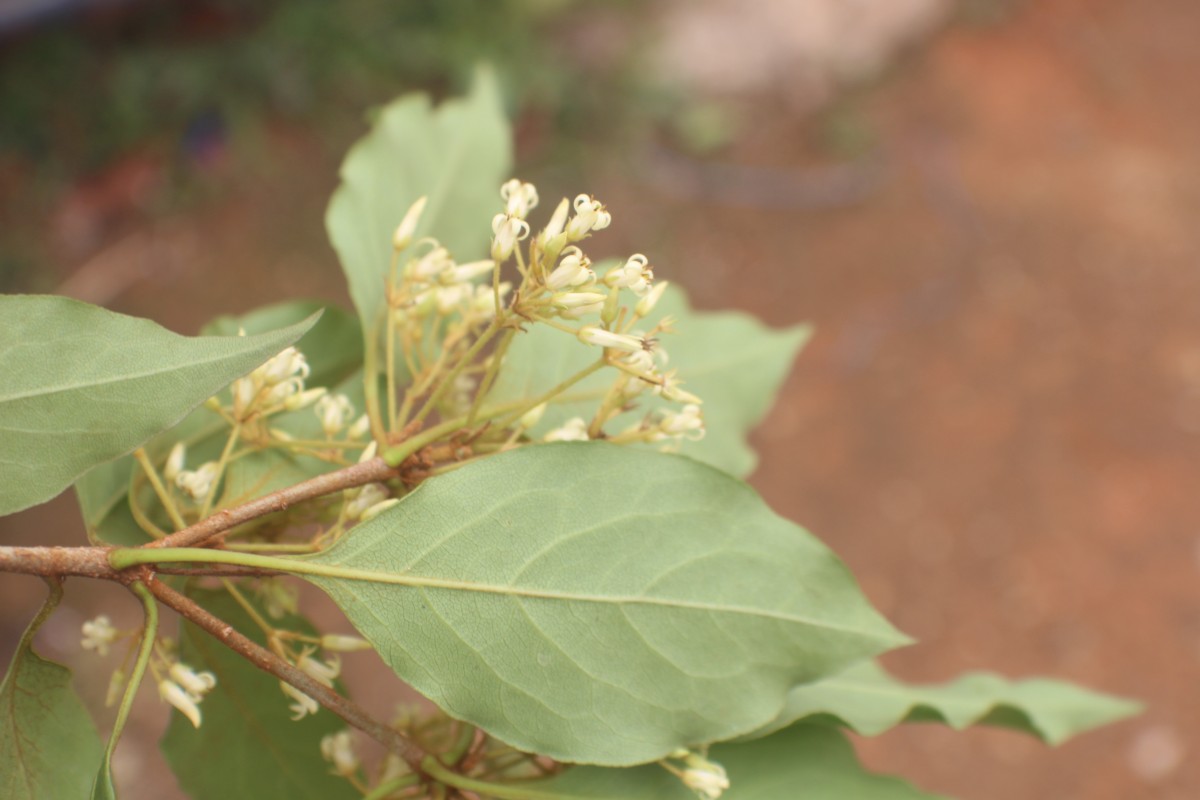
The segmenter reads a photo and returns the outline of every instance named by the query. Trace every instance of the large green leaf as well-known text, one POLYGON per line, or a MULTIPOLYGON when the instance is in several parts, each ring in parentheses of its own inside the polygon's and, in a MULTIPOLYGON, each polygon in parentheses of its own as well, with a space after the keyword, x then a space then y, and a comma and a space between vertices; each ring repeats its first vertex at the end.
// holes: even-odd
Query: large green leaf
POLYGON ((761 726, 777 714, 790 687, 907 641, 867 604, 844 565, 814 537, 773 513, 747 485, 690 458, 591 443, 535 446, 504 453, 429 481, 395 507, 307 561, 322 565, 329 577, 310 577, 332 597, 396 673, 448 711, 519 747, 569 761, 621 765, 654 760, 680 746, 725 739, 761 726))
MULTIPOLYGON (((871 774, 861 768, 849 743, 837 730, 815 725, 797 725, 773 736, 748 743, 718 745, 711 750, 709 758, 726 768, 731 787, 721 795, 722 800, 934 800, 935 796, 919 791, 899 779, 871 774)), ((532 800, 695 800, 696 795, 685 788, 679 780, 657 764, 630 769, 610 769, 595 767, 575 767, 552 779, 521 785, 532 800)))
MULTIPOLYGON (((240 316, 217 317, 202 328, 202 336, 234 336, 241 330, 254 335, 299 322, 324 309, 321 318, 294 345, 305 354, 311 371, 306 383, 308 387, 323 386, 350 396, 357 408, 363 408, 361 379, 362 344, 358 320, 343 310, 303 299, 261 307, 240 316)), ((75 489, 86 527, 95 540, 111 544, 132 545, 143 543, 148 538, 132 517, 126 500, 136 463, 129 456, 93 468, 76 482, 75 489)), ((190 465, 217 458, 229 432, 228 424, 218 415, 202 405, 173 427, 150 440, 144 447, 153 459, 163 459, 177 441, 188 443, 190 465)), ((243 488, 258 486, 257 495, 278 487, 289 476, 302 480, 329 469, 329 463, 302 457, 295 459, 303 469, 302 476, 294 469, 281 470, 282 462, 276 454, 250 455, 234 463, 227 486, 226 499, 246 498, 243 488), (231 494, 227 487, 236 481, 238 489, 231 494)), ((322 438, 319 421, 310 409, 273 416, 271 424, 299 438, 322 438)))
MULTIPOLYGON (((335 800, 360 796, 345 780, 330 774, 330 765, 320 756, 320 738, 346 727, 337 717, 324 712, 296 721, 291 720, 287 697, 280 692, 278 680, 264 673, 198 628, 186 622, 181 626, 180 659, 194 669, 212 671, 218 683, 200 705, 203 721, 197 730, 180 713, 175 713, 160 745, 183 790, 194 800, 224 800, 230 797, 335 800)), ((193 589, 189 594, 206 608, 259 643, 264 643, 264 636, 242 608, 225 592, 193 589)), ((311 636, 313 627, 300 617, 289 616, 275 622, 281 627, 311 636)))
POLYGON ((8 800, 33 800, 85 798, 89 795, 103 751, 103 745, 85 708, 71 686, 71 672, 67 668, 39 656, 32 648, 33 636, 61 599, 62 587, 54 586, 45 604, 22 637, 5 678, 0 684, 0 796, 8 800))
POLYGON ((129 452, 155 434, 175 424, 193 408, 241 374, 245 374, 299 338, 316 318, 267 334, 244 337, 182 337, 148 320, 125 316, 67 298, 48 296, 0 296, 0 447, 0 513, 10 513, 50 499, 90 469, 129 452))
POLYGON ((832 718, 863 735, 876 735, 904 722, 938 721, 958 730, 978 724, 1008 727, 1030 733, 1050 744, 1058 744, 1075 735, 1136 713, 1140 707, 1137 703, 1084 689, 1057 680, 1035 679, 1012 682, 990 673, 972 673, 941 685, 909 685, 895 679, 876 663, 869 661, 854 665, 839 674, 792 688, 782 714, 754 735, 766 735, 808 717, 832 718))
POLYGON ((382 108, 371 131, 350 150, 341 168, 341 184, 332 197, 326 218, 327 229, 348 280, 350 293, 365 329, 372 330, 384 303, 384 287, 392 259, 392 234, 411 204, 424 194, 429 199, 415 237, 434 236, 459 260, 468 261, 484 256, 484 247, 491 235, 490 218, 501 210, 499 187, 511 168, 511 134, 502 107, 499 90, 491 73, 481 71, 471 92, 466 98, 447 101, 435 110, 425 94, 409 94, 382 108))
MULTIPOLYGON (((655 320, 669 314, 677 319, 676 333, 662 337, 662 343, 669 354, 669 368, 677 370, 687 389, 703 398, 707 435, 699 442, 685 441, 680 452, 742 477, 752 472, 757 460, 745 437, 764 418, 798 351, 808 339, 812 329, 805 325, 779 330, 767 328, 751 316, 736 312, 699 312, 691 309, 683 292, 672 286, 657 305, 655 320)), ((514 338, 489 402, 500 403, 538 396, 595 360, 599 351, 562 332, 540 324, 514 338)), ((615 375, 607 369, 574 386, 567 394, 576 401, 550 407, 534 431, 537 436, 575 415, 589 420, 615 375)), ((647 392, 640 399, 639 411, 668 404, 647 392)))

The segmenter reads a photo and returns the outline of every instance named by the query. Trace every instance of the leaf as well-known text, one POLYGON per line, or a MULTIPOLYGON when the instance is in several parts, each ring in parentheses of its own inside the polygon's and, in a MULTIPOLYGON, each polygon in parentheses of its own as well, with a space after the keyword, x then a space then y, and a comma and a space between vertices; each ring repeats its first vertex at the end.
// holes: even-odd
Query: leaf
POLYGON ((910 685, 896 680, 875 662, 867 661, 850 667, 842 673, 791 689, 781 715, 754 735, 763 736, 809 717, 831 717, 862 735, 876 735, 904 722, 940 722, 958 730, 977 724, 1001 726, 1027 732, 1055 746, 1075 735, 1136 713, 1141 707, 1135 702, 1083 689, 1061 681, 1034 679, 1012 682, 990 673, 971 673, 941 685, 910 685))
MULTIPOLYGON (((260 307, 239 317, 221 316, 205 325, 200 334, 208 336, 236 336, 240 328, 250 334, 262 333, 306 319, 319 310, 325 313, 294 345, 305 355, 311 370, 306 386, 324 386, 350 396, 357 408, 363 408, 361 382, 362 345, 358 319, 335 307, 324 307, 319 302, 300 300, 260 307)), ((130 546, 149 540, 133 518, 126 499, 136 464, 132 457, 124 457, 90 470, 74 485, 86 527, 95 541, 130 546)), ((173 427, 144 444, 152 460, 162 460, 177 441, 188 443, 190 465, 217 459, 230 429, 221 417, 202 405, 173 427)), ((259 495, 279 486, 278 460, 271 455, 253 454, 234 463, 226 487, 226 496, 239 496, 242 491, 229 495, 228 484, 236 481, 239 488, 260 486, 259 495)), ((273 417, 271 424, 299 438, 322 438, 319 422, 310 408, 273 417)), ((306 457, 297 460, 307 469, 299 481, 330 469, 330 464, 306 457)))
MULTIPOLYGON (((718 745, 710 751, 709 758, 725 767, 731 785, 720 800, 915 800, 934 800, 935 796, 915 789, 900 779, 872 774, 861 769, 849 741, 836 730, 814 725, 797 725, 769 737, 752 742, 718 745)), ((530 800, 542 797, 555 800, 695 800, 696 795, 684 787, 681 781, 656 764, 630 769, 575 767, 552 779, 519 785, 529 793, 530 800)))
POLYGON ((240 375, 245 374, 300 337, 315 318, 272 333, 253 337, 182 337, 150 321, 121 315, 59 296, 0 296, 0 375, 5 376, 0 392, 0 513, 11 513, 50 499, 91 468, 125 454, 179 420, 202 401, 240 375))
POLYGON ((480 71, 469 96, 444 103, 435 110, 425 94, 408 94, 382 108, 371 131, 351 148, 341 168, 341 184, 332 197, 326 216, 326 227, 348 280, 350 293, 365 331, 373 330, 384 303, 384 288, 393 257, 392 235, 407 211, 420 196, 428 195, 428 202, 413 240, 434 236, 461 262, 481 257, 491 236, 490 219, 501 210, 499 187, 511 168, 511 135, 496 82, 491 72, 480 71))
POLYGON ((844 565, 814 537, 775 514, 743 483, 690 459, 596 443, 531 446, 501 454, 427 482, 402 502, 304 563, 325 570, 326 577, 305 576, 326 590, 397 674, 454 716, 468 720, 516 747, 568 761, 623 765, 654 760, 680 746, 726 739, 760 726, 777 714, 790 687, 907 641, 867 604, 844 565))
POLYGON ((71 687, 71 671, 65 667, 41 657, 32 649, 32 641, 38 629, 56 607, 62 596, 61 586, 54 585, 50 596, 19 642, 8 672, 0 686, 0 796, 8 800, 44 800, 48 798, 82 798, 88 796, 104 748, 84 705, 71 687))
MULTIPOLYGON (((662 344, 669 354, 669 369, 676 369, 687 390, 702 397, 707 434, 700 442, 684 441, 681 452, 739 477, 752 473, 758 459, 745 438, 766 414, 795 357, 812 332, 810 326, 802 325, 780 330, 769 329, 749 315, 736 312, 700 312, 690 309, 684 292, 671 286, 657 305, 655 320, 668 315, 677 318, 676 333, 662 337, 662 344)), ((513 340, 488 403, 498 404, 538 396, 597 359, 599 351, 558 330, 536 324, 513 340)), ((613 370, 603 370, 567 391, 577 402, 550 406, 534 433, 539 436, 575 415, 590 419, 614 377, 613 370)), ((639 399, 638 416, 655 407, 678 407, 644 392, 639 399)), ((637 420, 631 414, 628 425, 637 420)))
MULTIPOLYGON (((202 724, 197 730, 179 713, 175 713, 160 745, 183 790, 194 800, 225 800, 232 795, 239 797, 335 800, 360 796, 346 781, 333 775, 320 753, 320 738, 346 727, 337 717, 325 712, 297 721, 291 720, 287 697, 280 690, 278 680, 263 672, 192 624, 183 622, 180 637, 180 660, 198 670, 209 670, 217 677, 217 684, 201 704, 202 724)), ((226 592, 193 589, 188 594, 203 606, 262 645, 265 638, 246 613, 226 592)), ((276 622, 278 626, 313 636, 313 626, 299 616, 288 616, 276 622)))

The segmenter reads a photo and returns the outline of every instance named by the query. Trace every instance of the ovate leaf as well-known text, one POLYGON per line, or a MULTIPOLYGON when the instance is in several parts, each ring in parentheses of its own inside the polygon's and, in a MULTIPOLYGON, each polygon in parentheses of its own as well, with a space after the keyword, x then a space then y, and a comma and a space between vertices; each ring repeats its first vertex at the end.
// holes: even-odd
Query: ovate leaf
POLYGON ((652 761, 681 746, 725 739, 763 725, 777 714, 790 687, 906 641, 863 598, 848 571, 828 549, 796 525, 775 515, 747 485, 692 459, 595 443, 532 446, 493 457, 429 481, 405 500, 308 561, 327 574, 311 578, 332 597, 397 674, 449 712, 520 748, 568 761, 621 765, 652 761))
MULTIPOLYGON (((710 751, 709 758, 725 767, 731 787, 721 795, 721 800, 934 800, 935 796, 918 790, 899 779, 871 774, 861 768, 849 743, 838 731, 820 726, 798 725, 767 738, 748 743, 718 745, 710 751)), ((596 767, 575 767, 552 779, 521 785, 531 799, 562 800, 694 800, 697 795, 684 787, 678 779, 656 764, 630 769, 608 769, 596 767)))
MULTIPOLYGON (((333 775, 320 752, 321 737, 346 727, 338 718, 324 711, 297 721, 291 720, 287 697, 280 690, 278 680, 255 667, 197 627, 185 622, 181 628, 180 659, 194 669, 212 671, 218 683, 201 704, 202 724, 197 730, 179 713, 174 713, 161 747, 182 788, 192 800, 225 800, 231 796, 253 798, 292 798, 296 800, 336 800, 360 796, 346 781, 333 775)), ((262 645, 265 638, 246 613, 226 592, 193 590, 189 594, 209 610, 262 645)), ((313 627, 300 617, 290 615, 276 622, 282 628, 313 636, 313 627)))
POLYGON ((0 296, 0 434, 0 513, 10 513, 50 499, 91 468, 125 454, 177 421, 215 392, 295 341, 315 321, 315 317, 272 333, 250 337, 182 337, 150 321, 122 315, 59 296, 0 296))
POLYGON ((460 261, 469 261, 485 256, 484 247, 491 237, 490 219, 501 210, 499 186, 509 173, 511 161, 511 133, 503 112, 499 90, 490 72, 480 72, 471 93, 465 98, 448 101, 435 109, 425 94, 406 95, 381 109, 370 132, 351 149, 341 167, 341 185, 332 197, 326 218, 327 229, 348 280, 350 293, 365 329, 371 331, 384 304, 384 289, 393 257, 392 234, 411 204, 424 194, 429 199, 415 237, 434 236, 460 261))
POLYGON ((62 588, 54 585, 50 596, 21 639, 6 676, 0 684, 0 796, 8 800, 44 800, 48 798, 83 798, 88 796, 102 756, 103 746, 87 712, 71 685, 71 672, 67 668, 39 656, 32 648, 33 636, 61 600, 62 588))
POLYGON ((1140 707, 1137 703, 1049 679, 1032 679, 1012 682, 990 673, 971 673, 943 685, 909 685, 894 678, 875 662, 867 661, 815 682, 798 686, 790 690, 783 712, 755 735, 765 735, 809 717, 832 718, 863 735, 876 735, 904 722, 940 722, 958 730, 977 724, 1002 726, 1029 733, 1050 744, 1058 744, 1077 734, 1136 713, 1140 707))
MULTIPOLYGON (((739 477, 751 473, 758 459, 745 438, 767 413, 798 352, 810 336, 812 328, 802 325, 780 330, 769 329, 751 316, 736 312, 701 312, 690 309, 683 291, 671 286, 655 308, 654 321, 666 315, 676 317, 675 333, 663 336, 659 341, 669 355, 668 369, 676 369, 687 390, 701 397, 707 432, 704 440, 683 442, 681 452, 739 477)), ((596 360, 599 349, 584 345, 574 337, 544 325, 535 325, 514 339, 488 402, 497 404, 538 396, 596 360)), ((575 415, 590 419, 615 376, 612 370, 602 370, 567 391, 570 402, 551 405, 533 434, 540 435, 575 415)), ((678 404, 669 404, 646 391, 639 398, 638 412, 609 423, 613 431, 637 421, 648 409, 668 406, 678 409, 678 404)))

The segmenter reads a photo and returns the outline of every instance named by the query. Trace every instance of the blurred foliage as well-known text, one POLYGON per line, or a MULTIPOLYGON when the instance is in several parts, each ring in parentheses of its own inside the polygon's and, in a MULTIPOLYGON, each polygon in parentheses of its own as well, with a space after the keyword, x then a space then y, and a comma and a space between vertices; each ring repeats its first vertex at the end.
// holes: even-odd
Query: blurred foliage
MULTIPOLYGON (((269 116, 312 123, 341 143, 336 127, 360 121, 362 110, 413 87, 443 91, 460 89, 479 60, 495 63, 509 87, 520 87, 521 102, 552 111, 558 122, 574 128, 609 97, 599 85, 607 65, 584 64, 572 15, 620 12, 633 6, 628 0, 583 3, 578 0, 440 0, 430 3, 365 0, 271 0, 253 5, 231 0, 178 1, 136 3, 102 15, 79 14, 0 45, 0 151, 46 161, 54 177, 93 170, 151 137, 164 137, 193 153, 232 128, 269 116)), ((620 82, 622 54, 608 52, 612 76, 620 82)))

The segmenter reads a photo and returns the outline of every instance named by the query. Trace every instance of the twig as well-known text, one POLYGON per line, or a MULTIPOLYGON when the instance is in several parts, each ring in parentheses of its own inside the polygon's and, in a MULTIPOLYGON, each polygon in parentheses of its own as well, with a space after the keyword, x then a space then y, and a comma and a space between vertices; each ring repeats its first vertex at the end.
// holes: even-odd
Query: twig
POLYGON ((427 755, 422 748, 399 732, 372 718, 360 707, 314 679, 300 669, 248 638, 189 598, 157 580, 151 579, 145 583, 157 599, 246 659, 255 666, 290 684, 369 736, 400 757, 416 772, 425 772, 420 766, 427 755))
POLYGON ((147 548, 196 546, 233 527, 271 513, 284 510, 295 504, 339 491, 385 480, 398 473, 381 458, 376 458, 315 477, 232 508, 220 510, 208 517, 178 532, 146 545, 147 548))

